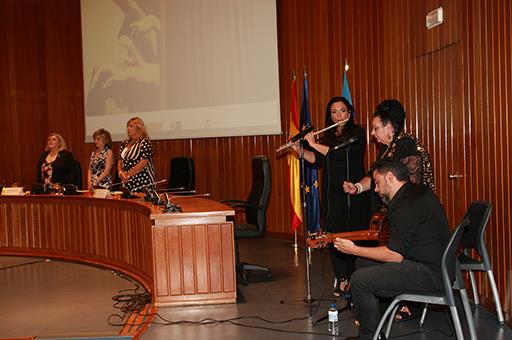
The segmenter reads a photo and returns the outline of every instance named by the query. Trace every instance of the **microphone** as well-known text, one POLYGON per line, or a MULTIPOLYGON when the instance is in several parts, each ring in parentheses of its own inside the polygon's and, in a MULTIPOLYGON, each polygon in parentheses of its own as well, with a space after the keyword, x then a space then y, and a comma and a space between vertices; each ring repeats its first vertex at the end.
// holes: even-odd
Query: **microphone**
POLYGON ((328 151, 331 152, 332 152, 342 148, 344 148, 353 144, 359 141, 359 138, 356 136, 354 136, 335 146, 328 151))
POLYGON ((291 137, 290 141, 293 142, 295 142, 301 139, 307 134, 312 131, 313 131, 314 127, 311 125, 306 127, 301 131, 292 137, 291 137))
POLYGON ((162 180, 158 181, 157 181, 150 183, 142 185, 139 186, 131 189, 131 191, 132 191, 144 188, 150 186, 159 184, 163 183, 167 181, 167 179, 162 180))

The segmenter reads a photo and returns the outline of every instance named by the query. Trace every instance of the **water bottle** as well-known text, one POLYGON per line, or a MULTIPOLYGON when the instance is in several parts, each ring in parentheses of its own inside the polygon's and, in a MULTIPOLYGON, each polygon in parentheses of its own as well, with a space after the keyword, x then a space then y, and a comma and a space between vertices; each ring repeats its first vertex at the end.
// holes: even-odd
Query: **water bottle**
POLYGON ((338 311, 336 307, 336 304, 332 304, 329 309, 328 312, 328 330, 329 334, 334 335, 339 335, 338 313, 338 311))

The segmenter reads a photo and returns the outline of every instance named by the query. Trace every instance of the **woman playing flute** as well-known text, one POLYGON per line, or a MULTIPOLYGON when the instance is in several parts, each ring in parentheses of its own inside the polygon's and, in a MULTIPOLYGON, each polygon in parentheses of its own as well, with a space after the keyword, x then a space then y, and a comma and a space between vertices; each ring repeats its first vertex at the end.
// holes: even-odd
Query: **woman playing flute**
MULTIPOLYGON (((365 130, 354 122, 354 109, 345 97, 333 97, 327 105, 325 116, 325 126, 329 126, 346 120, 346 122, 330 129, 326 130, 317 143, 314 133, 309 133, 305 138, 309 145, 308 150, 303 151, 305 160, 315 164, 323 169, 322 188, 322 223, 325 230, 334 233, 364 229, 368 229, 370 217, 370 197, 368 193, 351 197, 344 192, 342 186, 345 181, 356 182, 362 179, 366 174, 364 163, 364 156, 366 144, 366 135, 365 130), (335 149, 336 146, 341 145, 355 136, 356 141, 343 148, 335 149)), ((334 295, 338 296, 348 289, 348 280, 354 270, 354 258, 338 251, 331 245, 329 249, 335 277, 334 295)), ((293 149, 299 153, 299 147, 294 144, 293 149)))

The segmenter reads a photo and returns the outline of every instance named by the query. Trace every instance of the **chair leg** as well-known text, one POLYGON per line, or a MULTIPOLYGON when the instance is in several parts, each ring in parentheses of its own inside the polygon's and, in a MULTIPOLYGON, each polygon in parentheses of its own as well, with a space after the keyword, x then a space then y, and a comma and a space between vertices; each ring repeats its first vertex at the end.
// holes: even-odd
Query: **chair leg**
POLYGON ((235 267, 236 269, 236 273, 240 276, 243 285, 248 285, 247 273, 244 268, 243 265, 243 263, 237 263, 235 267))
POLYGON ((461 296, 462 301, 466 319, 467 322, 471 340, 476 340, 477 338, 474 322, 468 298, 466 289, 461 289, 459 292, 461 296))
POLYGON ((456 306, 449 306, 451 315, 452 315, 453 323, 455 329, 456 335, 458 340, 464 340, 464 338, 460 321, 456 306))
MULTIPOLYGON (((392 323, 394 322, 396 313, 400 307, 400 304, 397 304, 394 308, 390 316, 389 315, 389 320, 386 329, 385 334, 386 338, 389 338, 390 330, 391 332, 392 323)), ((377 335, 379 334, 377 333, 376 333, 377 335)))
POLYGON ((476 289, 476 283, 474 273, 472 270, 469 270, 469 274, 472 290, 474 303, 477 305, 479 305, 479 297, 478 293, 476 289))
POLYGON ((425 303, 422 313, 420 320, 420 324, 419 322, 420 327, 422 327, 424 323, 424 319, 425 320, 428 308, 428 303, 425 303))
POLYGON ((491 288, 496 308, 498 319, 501 325, 502 324, 504 323, 504 318, 501 306, 499 295, 494 277, 493 272, 492 270, 487 270, 487 273, 491 288))
POLYGON ((378 325, 373 337, 373 340, 378 340, 379 335, 388 317, 390 318, 387 329, 388 328, 389 329, 386 334, 387 339, 389 335, 389 331, 391 327, 391 323, 392 323, 397 310, 399 306, 400 300, 393 300, 391 304, 388 307, 381 318, 378 325))

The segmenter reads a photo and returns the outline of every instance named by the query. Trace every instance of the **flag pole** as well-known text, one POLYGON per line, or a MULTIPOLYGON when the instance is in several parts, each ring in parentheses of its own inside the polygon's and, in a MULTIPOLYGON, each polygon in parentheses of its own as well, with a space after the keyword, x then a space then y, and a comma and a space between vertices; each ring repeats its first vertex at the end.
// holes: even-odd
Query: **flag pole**
MULTIPOLYGON (((309 235, 307 213, 306 185, 305 176, 305 159, 304 155, 305 151, 302 143, 300 143, 300 148, 301 178, 302 182, 301 189, 303 201, 303 220, 304 234, 306 238, 309 235)), ((303 301, 310 306, 308 313, 308 316, 312 316, 312 303, 316 301, 312 296, 311 289, 311 272, 310 268, 311 264, 311 249, 307 243, 305 248, 306 274, 306 296, 303 301)), ((303 80, 307 80, 308 76, 307 71, 305 66, 304 68, 303 80)), ((306 99, 302 98, 303 102, 306 99)))
MULTIPOLYGON (((302 208, 300 204, 300 163, 296 156, 292 155, 287 155, 290 172, 290 183, 289 187, 290 193, 290 198, 292 214, 291 225, 294 232, 294 240, 292 246, 296 255, 298 253, 298 229, 301 223, 303 223, 301 213, 302 215, 302 208), (299 203, 297 206, 297 198, 299 203)), ((297 78, 294 70, 292 70, 291 79, 292 83, 291 94, 292 99, 290 111, 291 113, 290 126, 288 129, 289 138, 300 131, 299 117, 297 112, 296 91, 296 80, 297 78)))

